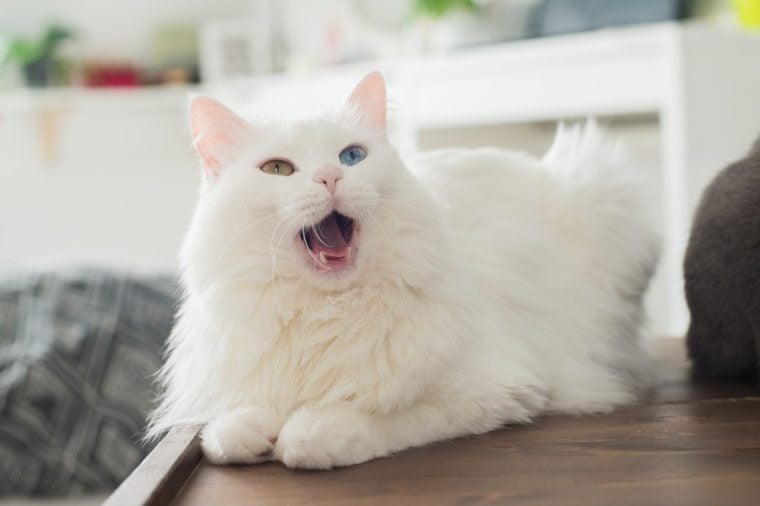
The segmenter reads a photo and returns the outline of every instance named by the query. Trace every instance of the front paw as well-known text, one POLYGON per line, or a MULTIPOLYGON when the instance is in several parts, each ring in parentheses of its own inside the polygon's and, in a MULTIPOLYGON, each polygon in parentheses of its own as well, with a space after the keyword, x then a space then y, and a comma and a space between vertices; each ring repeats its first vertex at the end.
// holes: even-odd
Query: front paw
POLYGON ((212 464, 250 464, 270 460, 272 452, 281 424, 279 417, 273 411, 255 407, 246 407, 218 416, 206 425, 201 434, 201 445, 205 455, 212 464))
POLYGON ((349 410, 318 411, 302 408, 294 413, 281 430, 274 450, 275 458, 290 468, 313 469, 327 469, 361 463, 381 455, 381 446, 373 434, 368 416, 359 415, 349 410))

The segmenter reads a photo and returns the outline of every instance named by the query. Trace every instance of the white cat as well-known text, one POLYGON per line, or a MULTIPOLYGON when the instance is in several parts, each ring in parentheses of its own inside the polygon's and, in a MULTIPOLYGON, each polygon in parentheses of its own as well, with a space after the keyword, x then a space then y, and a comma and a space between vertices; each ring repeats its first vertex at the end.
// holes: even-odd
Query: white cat
POLYGON ((252 463, 276 458, 290 468, 326 468, 356 464, 410 447, 529 421, 538 414, 606 412, 634 401, 647 380, 649 366, 638 335, 642 312, 641 300, 657 261, 658 239, 642 217, 643 198, 594 125, 562 131, 544 160, 493 149, 439 151, 402 162, 386 138, 386 92, 380 73, 370 73, 356 88, 338 112, 291 123, 248 123, 217 102, 203 97, 191 101, 191 126, 205 172, 198 205, 182 251, 184 297, 162 377, 164 393, 151 422, 154 436, 176 424, 203 423, 202 446, 211 463, 252 463))

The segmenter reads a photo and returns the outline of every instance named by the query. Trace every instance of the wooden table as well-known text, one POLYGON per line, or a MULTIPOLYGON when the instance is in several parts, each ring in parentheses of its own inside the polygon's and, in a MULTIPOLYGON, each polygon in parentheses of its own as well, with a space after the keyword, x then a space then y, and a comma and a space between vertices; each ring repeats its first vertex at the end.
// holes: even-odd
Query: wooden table
POLYGON ((219 467, 208 464, 201 456, 195 427, 171 432, 110 498, 107 506, 134 504, 215 505, 232 504, 408 504, 627 505, 760 505, 760 387, 745 383, 697 383, 690 380, 681 340, 666 340, 659 348, 658 387, 642 404, 604 416, 569 417, 565 416, 544 417, 527 426, 514 426, 482 436, 461 439, 410 450, 358 466, 323 472, 291 471, 276 463, 251 466, 219 467))

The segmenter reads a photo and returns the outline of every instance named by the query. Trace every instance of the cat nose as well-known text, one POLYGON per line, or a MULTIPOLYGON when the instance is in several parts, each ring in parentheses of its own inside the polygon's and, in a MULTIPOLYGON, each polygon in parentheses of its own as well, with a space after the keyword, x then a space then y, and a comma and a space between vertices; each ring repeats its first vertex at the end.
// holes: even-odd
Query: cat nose
POLYGON ((334 195, 335 194, 338 181, 343 178, 343 173, 340 168, 333 166, 329 166, 318 169, 314 176, 313 180, 318 183, 324 184, 330 193, 334 195))

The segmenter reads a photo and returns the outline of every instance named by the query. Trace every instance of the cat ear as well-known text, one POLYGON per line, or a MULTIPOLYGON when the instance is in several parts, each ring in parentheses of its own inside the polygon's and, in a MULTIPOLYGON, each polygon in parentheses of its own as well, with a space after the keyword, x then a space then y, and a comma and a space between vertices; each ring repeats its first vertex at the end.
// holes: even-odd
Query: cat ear
POLYGON ((365 121, 372 126, 386 130, 387 110, 386 89, 385 82, 381 73, 377 71, 373 71, 364 77, 360 83, 353 90, 348 99, 348 103, 357 109, 360 113, 365 121))
POLYGON ((204 168, 210 177, 218 176, 224 164, 234 161, 246 143, 250 142, 254 134, 252 128, 248 123, 219 102, 207 97, 195 97, 190 104, 190 120, 193 139, 195 147, 203 162, 204 168))

